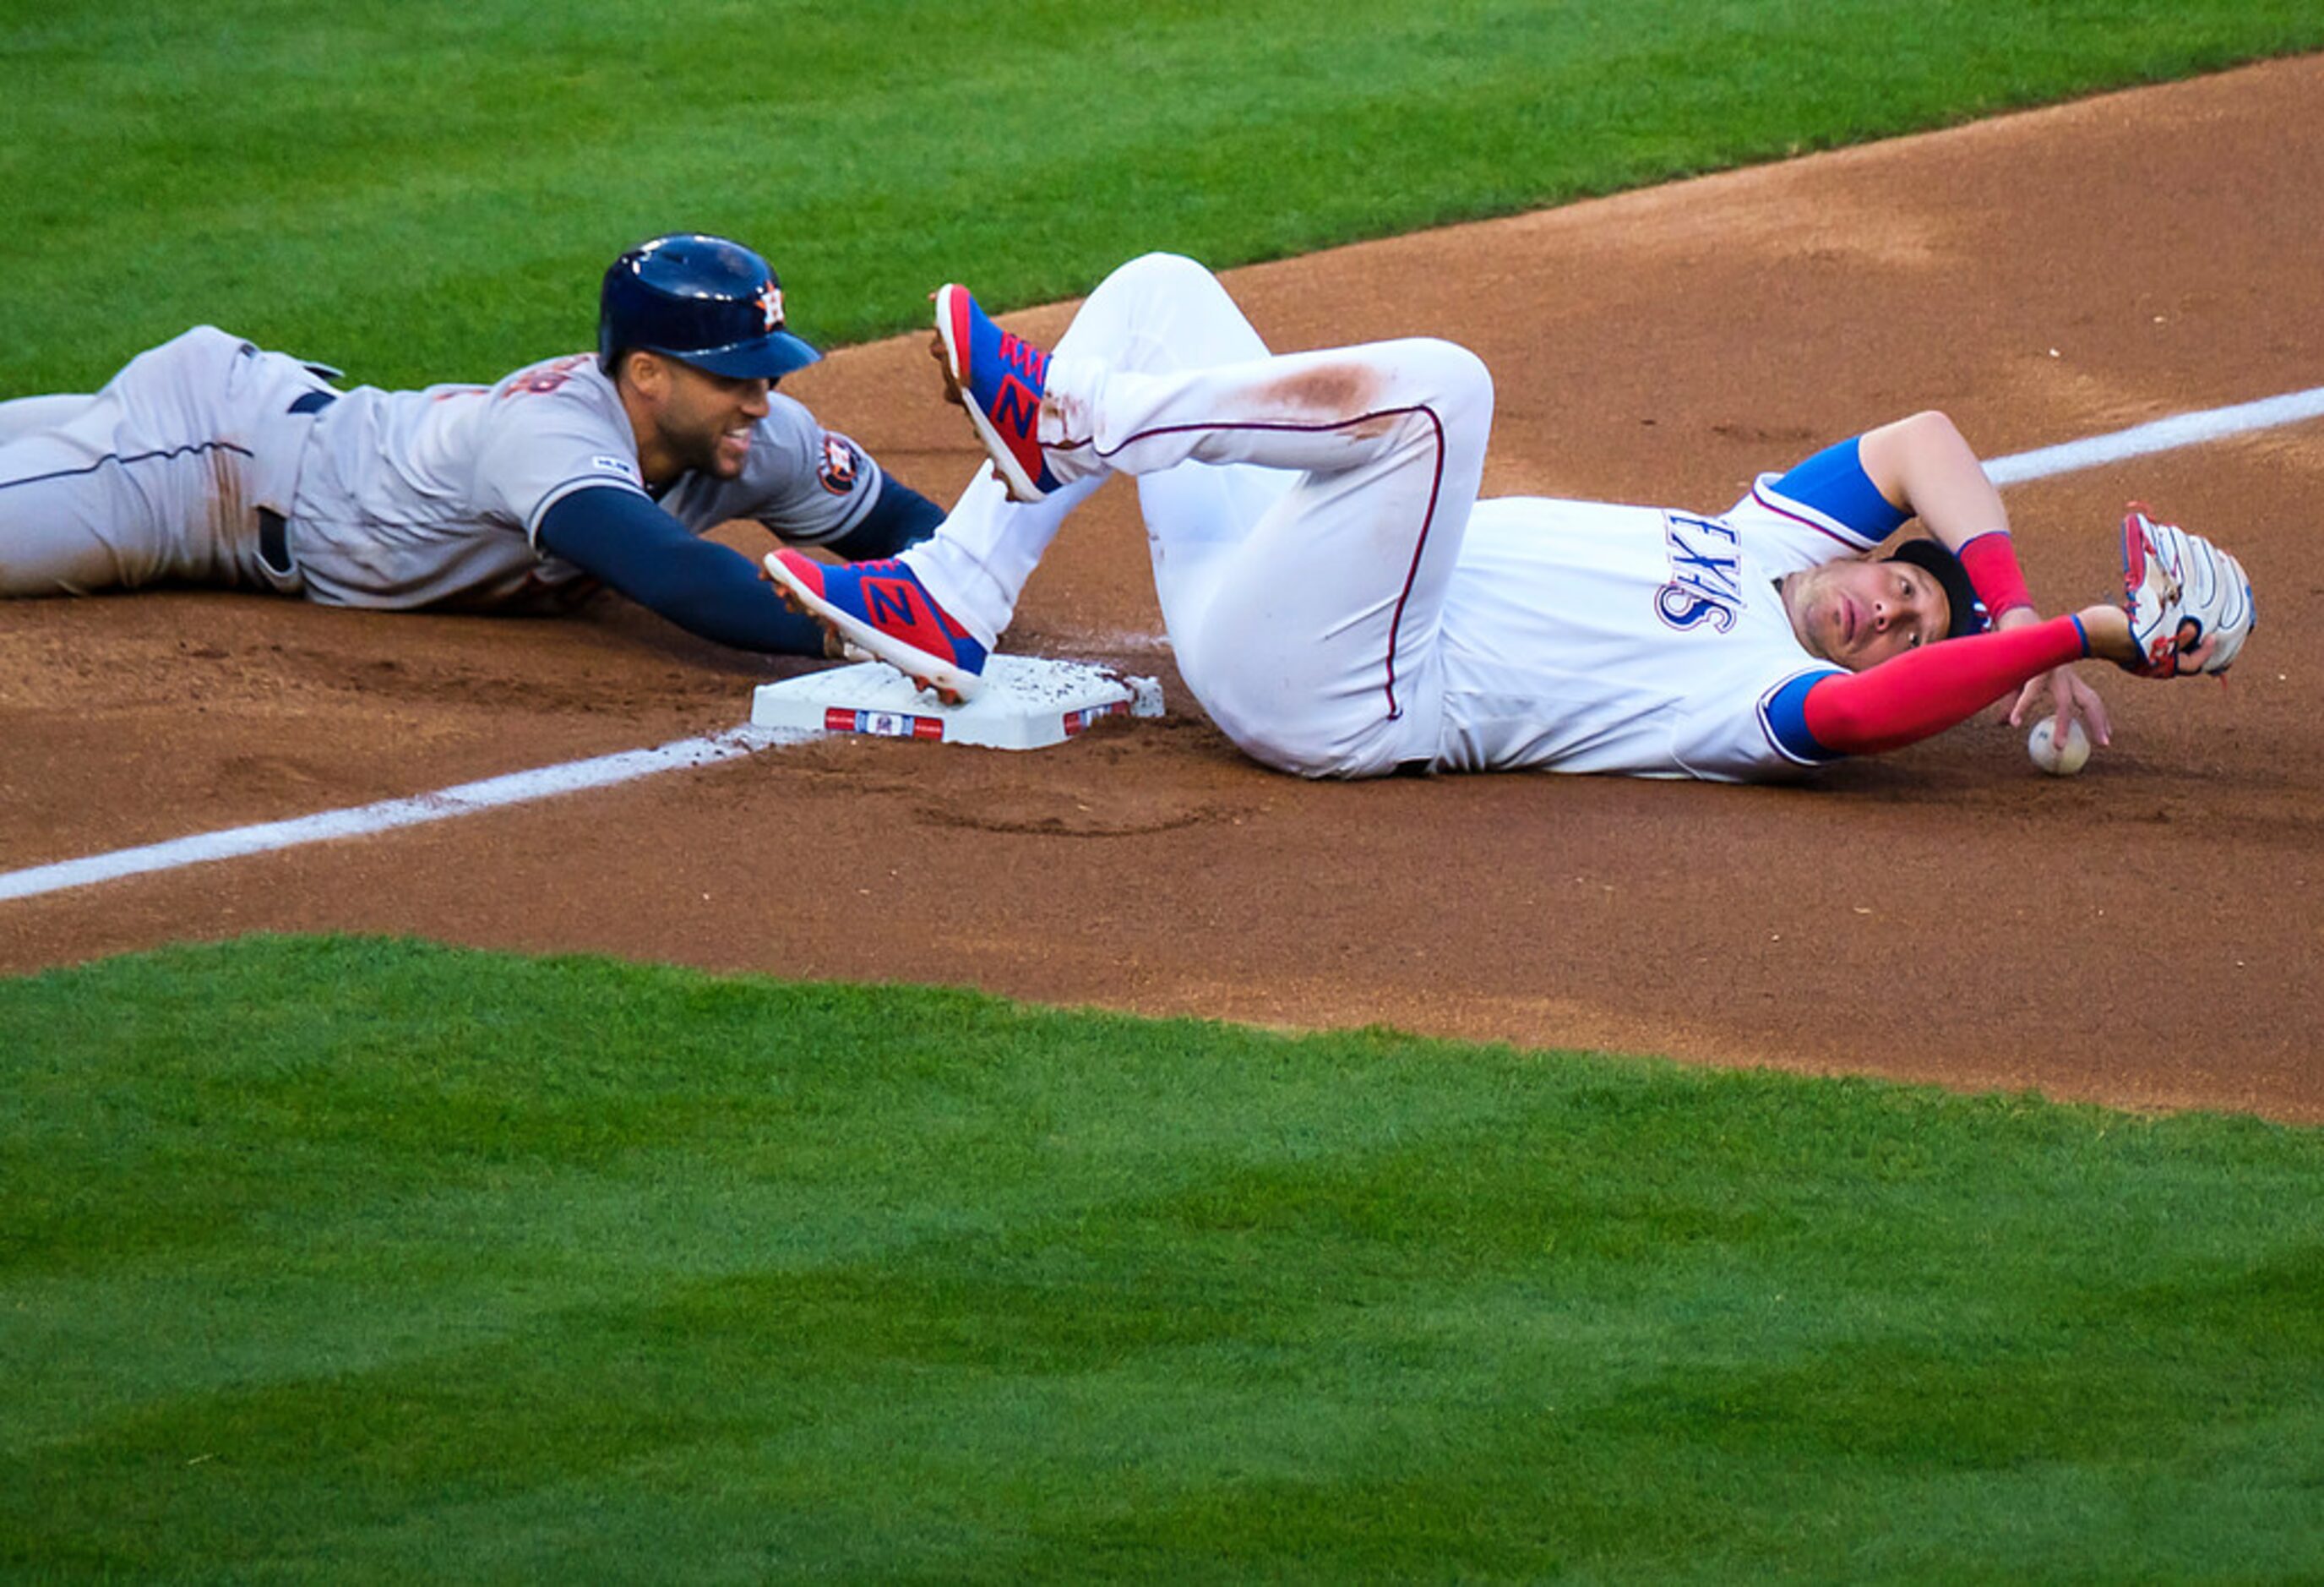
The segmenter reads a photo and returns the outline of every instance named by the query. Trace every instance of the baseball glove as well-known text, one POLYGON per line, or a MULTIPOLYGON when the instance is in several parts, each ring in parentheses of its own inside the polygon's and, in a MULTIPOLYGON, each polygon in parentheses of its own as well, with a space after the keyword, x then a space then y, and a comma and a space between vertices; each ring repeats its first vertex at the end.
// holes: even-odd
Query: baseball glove
POLYGON ((2132 503, 2123 523, 2125 608, 2141 660, 2124 663, 2126 669, 2145 677, 2168 678, 2194 673, 2223 674, 2235 660, 2255 623, 2255 610, 2248 578, 2237 560, 2200 536, 2151 519, 2144 503, 2132 503))

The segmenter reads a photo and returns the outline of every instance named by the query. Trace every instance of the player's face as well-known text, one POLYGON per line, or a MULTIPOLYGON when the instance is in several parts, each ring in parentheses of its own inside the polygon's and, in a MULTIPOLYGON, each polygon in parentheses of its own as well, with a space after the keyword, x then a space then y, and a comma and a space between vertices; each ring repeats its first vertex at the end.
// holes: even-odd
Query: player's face
POLYGON ((1942 587, 1925 570, 1906 563, 1845 558, 1813 567, 1790 580, 1784 594, 1796 633, 1810 652, 1858 672, 1919 646, 1943 639, 1950 624, 1950 604, 1942 587))
POLYGON ((722 376, 671 361, 664 364, 669 375, 655 416, 655 427, 669 456, 684 468, 703 471, 722 478, 738 477, 747 458, 753 426, 770 412, 769 379, 722 376))

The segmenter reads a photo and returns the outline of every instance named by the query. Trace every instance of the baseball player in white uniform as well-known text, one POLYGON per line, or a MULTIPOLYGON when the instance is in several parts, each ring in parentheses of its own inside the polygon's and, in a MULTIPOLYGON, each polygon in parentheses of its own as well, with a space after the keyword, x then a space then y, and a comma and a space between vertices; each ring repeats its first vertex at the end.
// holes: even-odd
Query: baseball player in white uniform
POLYGON ((883 472, 862 448, 772 386, 820 355, 786 328, 779 282, 759 254, 726 239, 680 234, 626 251, 606 273, 601 292, 599 349, 522 368, 491 385, 445 384, 410 392, 335 388, 332 372, 202 327, 134 359, 98 393, 0 402, 0 595, 37 596, 187 583, 271 590, 340 606, 517 611, 567 606, 607 584, 699 634, 748 650, 822 653, 822 632, 784 607, 748 558, 698 536, 728 519, 755 518, 787 542, 827 547, 846 557, 887 557, 934 530, 942 511, 883 472))
POLYGON ((1213 276, 1189 260, 1154 254, 1123 266, 1093 292, 1052 357, 993 325, 957 285, 936 293, 937 356, 993 459, 935 538, 892 560, 838 568, 783 550, 767 564, 803 611, 953 700, 970 695, 1031 570, 1073 507, 1112 473, 1137 478, 1162 611, 1185 683, 1230 737, 1262 763, 1307 776, 1526 769, 1736 780, 1777 778, 1923 739, 2017 690, 2021 712, 2043 691, 2107 738, 2103 706, 2066 665, 2093 655, 2151 676, 2226 669, 2252 627, 2251 591, 2239 566, 2201 540, 2135 512, 2126 522, 2126 602, 2042 621, 2024 591, 1998 496, 1950 422, 1932 412, 1866 433, 1773 475, 1720 514, 1526 498, 1477 500, 1493 401, 1489 376, 1474 355, 1441 340, 1272 355, 1213 276), (1934 534, 1876 560, 1874 550, 1916 514, 1934 534))

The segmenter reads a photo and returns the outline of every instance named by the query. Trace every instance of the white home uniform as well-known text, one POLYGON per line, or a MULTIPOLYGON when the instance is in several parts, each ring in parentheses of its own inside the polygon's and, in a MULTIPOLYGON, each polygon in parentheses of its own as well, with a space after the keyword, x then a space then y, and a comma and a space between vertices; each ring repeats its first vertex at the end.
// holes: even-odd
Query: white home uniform
POLYGON ((1490 378, 1475 356, 1443 341, 1400 341, 1326 352, 1272 356, 1215 279, 1188 260, 1153 254, 1120 269, 1092 295, 1051 357, 1039 433, 1060 488, 1038 503, 1012 503, 990 473, 974 482, 936 539, 902 555, 936 599, 988 645, 1007 624, 1022 585, 1067 513, 1111 472, 1137 476, 1163 614, 1185 682, 1221 727, 1255 759, 1306 776, 1369 776, 1415 764, 1446 770, 1542 769, 1741 780, 1791 774, 1820 759, 1796 719, 1796 684, 1840 670, 1798 643, 1775 585, 1785 574, 1873 548, 1894 523, 1851 525, 1761 479, 1750 496, 1719 516, 1531 498, 1476 500, 1491 417, 1490 378))
POLYGON ((1801 646, 1775 586, 1783 576, 1876 545, 1806 504, 1781 497, 1770 475, 1730 510, 1712 518, 1674 511, 1531 498, 1506 498, 1477 503, 1443 606, 1440 639, 1445 727, 1431 764, 1443 770, 1547 770, 1735 780, 1767 780, 1820 762, 1775 714, 1785 685, 1843 670, 1801 646))
MULTIPOLYGON (((178 582, 266 588, 346 606, 512 609, 567 600, 593 587, 580 568, 540 552, 535 541, 543 513, 574 490, 602 485, 643 494, 633 433, 613 385, 586 354, 530 366, 491 386, 444 385, 414 392, 332 391, 318 370, 204 327, 135 358, 94 397, 42 397, 0 404, 0 595, 42 595, 178 582)), ((800 403, 776 393, 737 480, 687 473, 654 499, 695 533, 733 518, 756 518, 790 543, 820 544, 845 534, 877 502, 883 479, 875 463, 846 437, 824 429, 800 403)))

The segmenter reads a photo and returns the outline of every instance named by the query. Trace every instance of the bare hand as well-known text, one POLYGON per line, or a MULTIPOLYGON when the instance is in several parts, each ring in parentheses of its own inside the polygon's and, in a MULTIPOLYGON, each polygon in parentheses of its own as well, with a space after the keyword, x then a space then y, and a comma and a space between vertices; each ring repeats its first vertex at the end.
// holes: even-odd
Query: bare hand
POLYGON ((2093 743, 2103 746, 2110 743, 2110 722, 2102 698, 2068 666, 2060 666, 2026 682, 2014 704, 2007 718, 2013 727, 2024 725, 2030 715, 2038 715, 2039 703, 2047 698, 2057 723, 2053 731, 2062 738, 2077 717, 2085 721, 2093 743))

